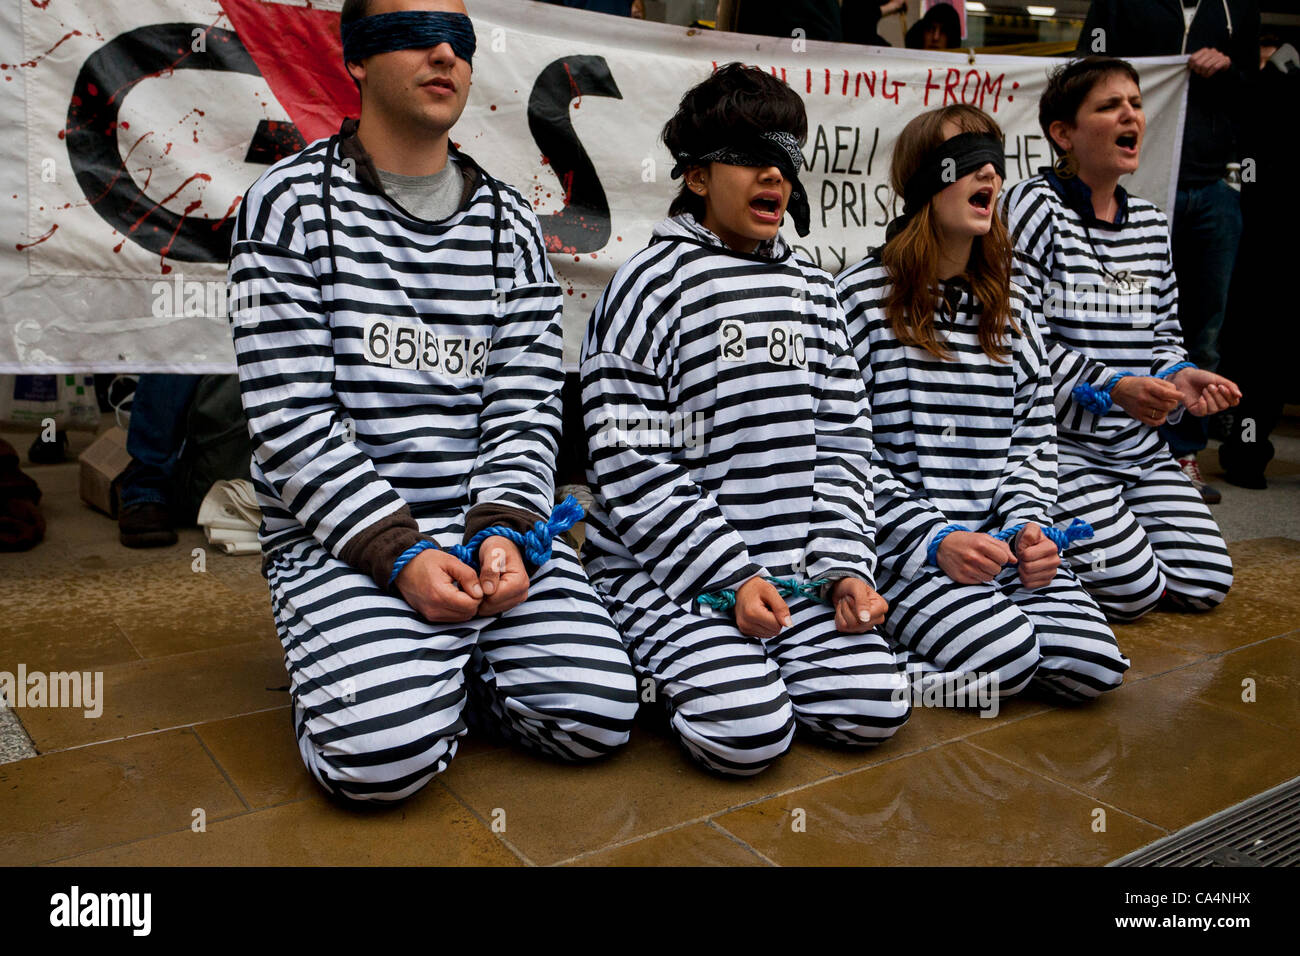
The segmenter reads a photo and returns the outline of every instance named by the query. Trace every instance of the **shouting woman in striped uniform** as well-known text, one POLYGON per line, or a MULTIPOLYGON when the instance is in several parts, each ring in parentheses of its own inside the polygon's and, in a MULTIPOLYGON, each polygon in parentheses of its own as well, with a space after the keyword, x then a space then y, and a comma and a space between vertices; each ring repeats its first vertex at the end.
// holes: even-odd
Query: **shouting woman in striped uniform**
MULTIPOLYGON (((873 413, 880 592, 891 604, 884 630, 907 653, 909 673, 942 675, 954 697, 974 686, 1006 697, 1032 682, 1066 699, 1089 699, 1117 686, 1129 665, 1099 609, 1057 554, 1086 528, 1058 535, 1048 519, 1056 498, 1056 450, 1050 384, 1041 336, 1010 283, 1011 251, 1008 237, 994 210, 1006 166, 1001 131, 990 117, 973 107, 958 105, 921 114, 906 125, 895 147, 891 170, 893 187, 905 200, 903 216, 891 223, 883 249, 840 275, 837 283, 873 413)), ((939 676, 918 679, 940 685, 939 676)))
POLYGON ((756 774, 789 748, 796 723, 827 739, 851 745, 873 745, 891 736, 907 717, 906 688, 892 652, 875 631, 886 607, 875 591, 870 478, 870 426, 864 394, 830 276, 796 257, 778 231, 787 206, 802 236, 808 230, 808 202, 797 179, 807 127, 802 100, 783 83, 762 72, 732 63, 686 94, 663 137, 686 181, 649 245, 620 268, 595 307, 582 349, 582 401, 590 455, 589 479, 595 498, 587 530, 586 567, 613 614, 640 674, 649 679, 686 751, 709 769, 733 775, 756 774))
POLYGON ((1054 518, 1063 523, 1079 516, 1091 524, 1096 538, 1070 555, 1073 569, 1112 621, 1132 621, 1156 606, 1163 594, 1178 609, 1209 610, 1222 602, 1232 582, 1232 565, 1218 528, 1195 485, 1171 455, 1156 427, 1185 413, 1208 415, 1238 403, 1241 393, 1231 381, 1188 363, 1177 317, 1177 295, 1167 219, 1153 203, 1128 194, 1117 181, 1138 168, 1145 123, 1137 72, 1124 60, 1092 56, 1056 69, 1040 101, 1040 124, 1059 157, 1055 165, 1007 191, 1004 213, 1015 244, 1016 273, 1048 345, 1060 442, 1060 491, 1054 518))
POLYGON ((537 220, 525 199, 449 146, 448 135, 467 99, 475 31, 456 0, 348 0, 341 15, 345 60, 361 91, 361 119, 269 168, 248 191, 238 216, 229 272, 239 305, 231 316, 242 396, 254 447, 253 480, 264 515, 260 535, 277 629, 285 651, 298 745, 308 769, 330 794, 352 801, 395 801, 415 793, 451 761, 469 718, 515 742, 560 759, 579 760, 606 754, 626 741, 637 704, 633 672, 616 630, 570 547, 551 538, 581 510, 553 508, 561 387, 560 291, 548 264, 537 220))

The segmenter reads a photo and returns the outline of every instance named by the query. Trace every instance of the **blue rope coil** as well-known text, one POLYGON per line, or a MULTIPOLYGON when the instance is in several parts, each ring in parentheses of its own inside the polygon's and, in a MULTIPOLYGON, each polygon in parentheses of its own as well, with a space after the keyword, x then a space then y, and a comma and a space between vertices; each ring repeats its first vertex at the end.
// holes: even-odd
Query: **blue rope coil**
MULTIPOLYGON (((1074 541, 1090 539, 1095 533, 1091 525, 1082 519, 1075 518, 1065 530, 1046 525, 1039 526, 1045 536, 1054 543, 1059 551, 1064 552, 1074 541)), ((939 545, 950 533, 957 531, 970 531, 965 526, 955 524, 947 526, 936 533, 927 550, 927 563, 938 568, 937 556, 939 545)), ((997 540, 1008 541, 1015 537, 1029 522, 1022 523, 996 532, 987 532, 997 540)))
POLYGON ((1071 394, 1087 411, 1100 415, 1108 411, 1112 404, 1111 392, 1120 379, 1135 374, 1128 372, 1119 372, 1112 376, 1110 380, 1099 389, 1088 383, 1082 383, 1074 387, 1071 394))
MULTIPOLYGON (((830 603, 821 597, 821 588, 829 582, 826 578, 807 582, 801 582, 794 578, 783 578, 764 576, 764 579, 773 584, 782 597, 805 597, 824 604, 830 603)), ((736 591, 732 589, 722 589, 700 595, 697 599, 701 604, 722 611, 727 611, 734 608, 736 601, 736 591)))
MULTIPOLYGON (((584 512, 581 505, 573 495, 569 495, 554 508, 549 519, 536 522, 525 534, 504 526, 491 526, 476 533, 467 543, 450 547, 445 551, 470 566, 476 573, 480 570, 477 558, 478 549, 483 542, 492 536, 502 536, 519 546, 526 560, 537 568, 549 561, 552 555, 552 541, 583 518, 584 512)), ((388 583, 391 586, 405 565, 420 552, 429 548, 437 548, 436 543, 426 540, 417 543, 405 551, 395 562, 388 583)))

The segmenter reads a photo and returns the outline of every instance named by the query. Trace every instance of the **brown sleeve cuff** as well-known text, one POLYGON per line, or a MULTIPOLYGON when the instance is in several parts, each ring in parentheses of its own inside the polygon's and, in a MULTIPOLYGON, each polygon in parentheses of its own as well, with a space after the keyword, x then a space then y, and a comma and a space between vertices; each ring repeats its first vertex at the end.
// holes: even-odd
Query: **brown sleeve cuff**
POLYGON ((471 538, 480 531, 494 525, 502 525, 523 534, 531 530, 536 522, 545 519, 530 511, 495 502, 489 502, 472 507, 466 514, 464 535, 461 543, 468 543, 471 538))
POLYGON ((396 560, 405 550, 422 540, 432 540, 429 536, 421 534, 408 506, 403 505, 400 509, 369 526, 352 538, 339 555, 344 562, 373 578, 380 589, 386 593, 392 593, 387 583, 396 560))

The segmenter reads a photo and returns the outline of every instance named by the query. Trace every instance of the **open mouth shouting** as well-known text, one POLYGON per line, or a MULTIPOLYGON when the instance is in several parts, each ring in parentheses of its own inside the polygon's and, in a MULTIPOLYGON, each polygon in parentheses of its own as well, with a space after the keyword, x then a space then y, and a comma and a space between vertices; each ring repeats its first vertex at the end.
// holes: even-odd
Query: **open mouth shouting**
POLYGON ((772 224, 779 224, 783 213, 784 198, 780 192, 770 191, 764 191, 752 198, 749 204, 749 209, 756 219, 762 222, 772 224))
POLYGON ((1116 138, 1116 143, 1125 154, 1134 156, 1137 154, 1138 140, 1137 132, 1123 132, 1116 138))
POLYGON ((986 216, 991 215, 994 192, 992 186, 986 186, 981 188, 971 195, 968 201, 970 205, 982 215, 986 216))

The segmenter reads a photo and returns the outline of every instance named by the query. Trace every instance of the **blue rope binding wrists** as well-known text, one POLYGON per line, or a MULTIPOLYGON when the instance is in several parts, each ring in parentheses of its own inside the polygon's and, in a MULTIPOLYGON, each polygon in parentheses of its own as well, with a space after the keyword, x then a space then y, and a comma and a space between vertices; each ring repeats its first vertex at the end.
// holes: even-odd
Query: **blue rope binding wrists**
MULTIPOLYGON (((1089 523, 1076 517, 1067 528, 1062 530, 1048 525, 1040 525, 1043 534, 1057 546, 1058 551, 1064 552, 1074 541, 1088 539, 1094 537, 1094 530, 1089 523)), ((965 526, 953 524, 945 527, 937 532, 927 549, 927 563, 938 568, 937 556, 939 545, 950 534, 955 531, 970 531, 965 526)), ((1004 541, 1009 541, 1025 527, 1027 522, 990 533, 992 537, 1004 541)))
POLYGON ((937 556, 940 544, 950 534, 957 531, 969 532, 969 529, 962 525, 958 524, 952 524, 943 528, 936 533, 927 548, 927 563, 934 567, 938 567, 937 556))
POLYGON ((1100 415, 1108 411, 1112 404, 1111 392, 1120 379, 1135 374, 1128 372, 1119 372, 1112 376, 1108 382, 1099 389, 1088 383, 1082 383, 1074 387, 1071 394, 1087 411, 1100 415))
MULTIPOLYGON (((820 590, 829 581, 825 578, 807 582, 801 582, 794 578, 783 578, 764 576, 767 581, 773 584, 783 598, 800 596, 809 598, 823 604, 830 603, 821 597, 820 590)), ((722 589, 700 595, 697 599, 701 604, 718 610, 725 611, 733 609, 736 602, 736 591, 732 589, 722 589)))
POLYGON ((1185 361, 1176 364, 1154 376, 1161 379, 1168 379, 1182 370, 1188 368, 1199 368, 1195 364, 1189 361, 1185 361))
MULTIPOLYGON (((1058 551, 1064 552, 1074 541, 1090 539, 1094 536, 1094 530, 1089 523, 1076 517, 1066 529, 1060 529, 1045 525, 1040 525, 1043 534, 1057 546, 1058 551)), ((994 537, 1004 541, 1009 541, 1025 527, 1027 522, 1008 528, 993 534, 994 537)))
MULTIPOLYGON (((572 494, 554 507, 550 519, 537 521, 526 534, 504 526, 492 526, 479 531, 466 544, 450 546, 446 551, 478 572, 477 552, 483 541, 494 536, 502 536, 519 546, 526 560, 535 567, 539 567, 551 559, 553 538, 568 530, 584 517, 583 507, 572 494)), ((421 541, 406 550, 395 562, 388 583, 390 587, 408 562, 426 548, 437 548, 436 544, 430 541, 421 541)))

